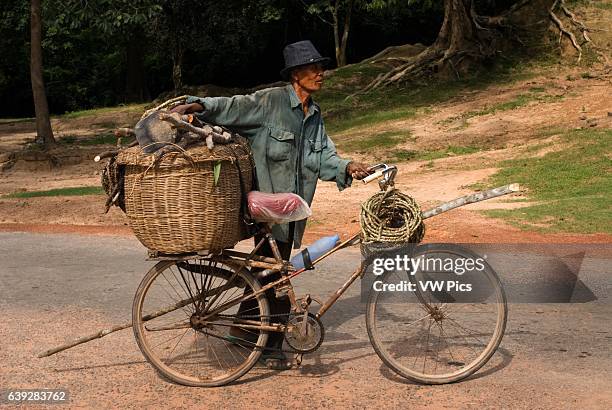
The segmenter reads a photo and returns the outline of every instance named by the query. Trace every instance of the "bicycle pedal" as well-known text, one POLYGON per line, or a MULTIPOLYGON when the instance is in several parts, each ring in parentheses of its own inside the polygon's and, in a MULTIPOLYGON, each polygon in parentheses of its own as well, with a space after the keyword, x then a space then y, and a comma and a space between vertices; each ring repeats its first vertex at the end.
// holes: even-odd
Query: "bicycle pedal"
POLYGON ((282 360, 278 359, 268 359, 265 361, 265 365, 268 369, 272 370, 276 370, 280 371, 289 370, 293 369, 295 367, 293 362, 286 362, 282 360))

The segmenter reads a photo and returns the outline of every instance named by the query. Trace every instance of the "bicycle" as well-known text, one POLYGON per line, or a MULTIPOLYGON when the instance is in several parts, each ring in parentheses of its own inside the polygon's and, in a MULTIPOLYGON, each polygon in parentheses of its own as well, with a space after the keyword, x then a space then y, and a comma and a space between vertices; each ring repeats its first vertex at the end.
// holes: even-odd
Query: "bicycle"
MULTIPOLYGON (((168 379, 183 385, 205 387, 222 386, 236 380, 245 374, 258 362, 271 332, 282 332, 296 365, 301 364, 302 356, 318 349, 324 340, 324 327, 321 319, 356 279, 364 276, 367 266, 360 264, 342 286, 323 303, 308 295, 297 297, 290 281, 338 250, 361 243, 359 232, 313 261, 307 261, 304 268, 296 270, 289 261, 282 259, 268 224, 262 222, 259 226, 262 238, 250 253, 227 249, 218 254, 200 253, 181 255, 150 254, 157 263, 144 277, 135 294, 132 312, 133 329, 138 346, 149 363, 168 379), (277 296, 289 297, 291 312, 287 315, 272 315, 265 294, 271 288, 277 296), (252 270, 281 274, 279 279, 261 287, 252 270), (259 257, 256 252, 267 241, 275 257, 259 257), (309 311, 313 300, 321 305, 316 313, 309 311), (248 309, 238 307, 246 301, 251 301, 248 309), (235 337, 236 329, 246 337, 235 337)), ((368 298, 366 312, 366 327, 370 341, 380 359, 396 373, 415 382, 433 384, 456 382, 469 376, 486 364, 498 347, 503 337, 507 318, 507 305, 504 290, 494 270, 484 260, 482 273, 471 273, 467 281, 479 288, 478 296, 471 300, 458 292, 421 288, 419 284, 440 278, 448 280, 448 272, 417 270, 409 274, 396 270, 389 270, 378 277, 378 286, 391 285, 396 278, 406 287, 412 282, 416 290, 409 292, 390 292, 372 290, 368 298)), ((478 256, 448 246, 418 245, 409 253, 413 260, 438 255, 455 256, 461 258, 478 256)), ((395 166, 380 164, 372 168, 374 173, 365 179, 365 183, 378 179, 381 191, 392 187, 397 170, 395 166)))

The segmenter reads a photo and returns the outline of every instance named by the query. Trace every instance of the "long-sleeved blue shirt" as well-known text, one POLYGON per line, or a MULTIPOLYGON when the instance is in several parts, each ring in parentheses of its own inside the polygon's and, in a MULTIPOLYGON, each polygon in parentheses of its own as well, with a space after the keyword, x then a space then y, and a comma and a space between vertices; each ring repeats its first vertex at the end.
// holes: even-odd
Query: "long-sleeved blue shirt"
MULTIPOLYGON (((191 96, 187 99, 187 103, 197 102, 204 107, 204 111, 197 115, 205 121, 227 127, 247 138, 251 146, 255 162, 258 182, 260 191, 273 193, 290 192, 298 194, 311 204, 314 196, 317 180, 336 181, 339 191, 351 185, 352 179, 346 172, 347 164, 351 161, 338 157, 334 144, 326 133, 319 106, 310 97, 308 111, 305 116, 301 102, 291 84, 286 86, 264 89, 249 95, 238 95, 231 97, 210 97, 202 98, 191 96)), ((272 226, 273 235, 277 240, 288 242, 292 239, 295 247, 300 247, 306 224, 306 220, 295 222, 294 237, 289 239, 289 224, 272 226)))

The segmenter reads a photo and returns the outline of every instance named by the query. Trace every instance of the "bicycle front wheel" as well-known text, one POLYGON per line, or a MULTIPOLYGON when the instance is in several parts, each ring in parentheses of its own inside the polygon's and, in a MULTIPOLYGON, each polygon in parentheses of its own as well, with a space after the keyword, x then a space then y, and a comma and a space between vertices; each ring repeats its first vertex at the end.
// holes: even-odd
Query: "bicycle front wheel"
POLYGON ((143 354, 153 367, 170 380, 184 385, 204 387, 221 386, 236 380, 250 370, 260 357, 268 338, 268 332, 260 329, 269 324, 269 305, 263 293, 250 301, 248 308, 240 308, 238 303, 230 307, 231 302, 260 290, 260 284, 244 269, 238 270, 213 260, 194 259, 182 261, 163 261, 156 264, 144 277, 135 295, 132 312, 134 335, 143 354), (213 316, 206 317, 208 312, 215 312, 213 316))
POLYGON ((504 334, 507 318, 507 306, 505 293, 496 273, 485 260, 465 249, 450 245, 421 245, 415 249, 410 259, 419 261, 420 267, 410 273, 403 270, 388 271, 378 278, 369 296, 366 317, 366 326, 371 343, 381 360, 399 375, 419 383, 428 384, 441 384, 459 381, 473 374, 489 360, 499 346, 504 334), (475 260, 482 269, 456 270, 457 266, 465 266, 465 259, 475 260))

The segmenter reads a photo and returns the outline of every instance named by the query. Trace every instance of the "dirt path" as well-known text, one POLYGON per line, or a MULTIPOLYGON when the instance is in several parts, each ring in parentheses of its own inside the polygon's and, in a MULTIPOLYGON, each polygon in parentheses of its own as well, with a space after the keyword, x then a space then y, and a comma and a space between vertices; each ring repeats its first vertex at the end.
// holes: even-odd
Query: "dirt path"
MULTIPOLYGON (((129 320, 133 295, 143 275, 153 264, 144 260, 144 250, 134 239, 32 234, 0 233, 0 279, 0 306, 5 317, 0 323, 3 345, 0 351, 0 385, 7 389, 48 388, 69 390, 71 408, 135 408, 167 406, 174 408, 322 408, 536 408, 541 409, 576 408, 609 408, 612 400, 609 376, 612 366, 609 319, 612 311, 609 289, 610 283, 602 266, 606 261, 590 255, 580 275, 597 294, 598 300, 587 303, 561 304, 533 304, 511 303, 506 334, 498 351, 486 366, 472 377, 459 383, 439 386, 417 385, 397 376, 384 365, 372 349, 365 328, 365 305, 360 298, 360 285, 354 285, 324 317, 325 341, 319 350, 305 357, 301 369, 273 373, 259 365, 233 385, 213 389, 191 388, 170 383, 159 376, 144 359, 129 329, 43 359, 36 358, 37 353, 77 337, 129 320), (23 260, 32 260, 25 276, 23 269, 23 260), (281 387, 284 394, 277 398, 272 395, 281 387)), ((298 293, 323 297, 339 287, 359 259, 358 250, 350 248, 342 251, 293 281, 298 293)), ((518 280, 524 280, 523 273, 507 269, 518 280)))
MULTIPOLYGON (((128 237, 132 235, 125 216, 118 208, 112 208, 108 215, 103 214, 103 196, 33 198, 26 200, 0 200, 0 231, 8 232, 13 231, 48 233, 70 233, 86 235, 111 235, 128 237)), ((497 207, 505 208, 509 205, 492 199, 489 204, 473 204, 427 220, 425 242, 492 243, 612 243, 612 234, 545 234, 520 230, 499 220, 493 220, 482 215, 476 210, 497 207)), ((359 230, 359 214, 360 204, 376 191, 376 187, 357 184, 354 188, 338 193, 334 183, 320 183, 313 205, 313 215, 308 224, 304 242, 309 243, 322 236, 338 233, 345 239, 359 230)), ((398 188, 413 195, 426 208, 434 205, 433 197, 446 201, 472 191, 460 187, 455 179, 464 181, 476 178, 491 171, 469 171, 471 175, 457 175, 453 178, 443 175, 449 171, 442 171, 434 177, 446 182, 437 186, 435 190, 429 190, 426 183, 429 179, 425 178, 406 184, 401 179, 398 188)))
MULTIPOLYGON (((471 192, 469 186, 481 182, 496 172, 496 164, 501 160, 527 154, 536 156, 565 147, 559 143, 558 133, 573 128, 612 128, 612 78, 609 73, 577 68, 556 68, 528 79, 500 85, 495 84, 479 91, 467 91, 450 101, 437 105, 427 112, 406 120, 388 121, 372 127, 352 129, 336 138, 357 137, 382 131, 407 130, 415 137, 399 145, 397 149, 431 150, 452 146, 468 146, 482 149, 472 154, 453 156, 427 161, 400 162, 397 187, 417 198, 423 209, 471 192), (543 148, 532 149, 535 144, 543 148)), ((0 230, 22 230, 40 232, 73 232, 130 235, 125 215, 116 208, 103 215, 103 196, 86 196, 10 199, 2 196, 15 192, 44 190, 67 187, 99 186, 101 165, 91 161, 95 153, 109 147, 90 147, 83 162, 49 170, 34 170, 26 162, 0 174, 0 230)), ((506 209, 529 205, 529 201, 508 203, 507 199, 521 197, 517 194, 461 208, 427 221, 426 241, 491 242, 610 242, 612 236, 601 234, 590 235, 568 234, 545 235, 535 232, 522 231, 499 220, 488 219, 477 211, 485 209, 506 209)), ((309 220, 306 241, 331 232, 347 235, 359 229, 358 220, 359 205, 377 190, 374 184, 366 186, 358 182, 351 188, 339 193, 333 183, 320 183, 313 205, 314 216, 309 220)), ((137 118, 142 106, 130 106, 118 110, 99 113, 94 122, 79 117, 55 121, 54 125, 61 135, 91 135, 101 127, 126 125, 137 118)), ((0 155, 33 137, 32 123, 21 122, 12 124, 0 123, 0 155)), ((372 158, 357 154, 353 158, 370 162, 372 158)))

